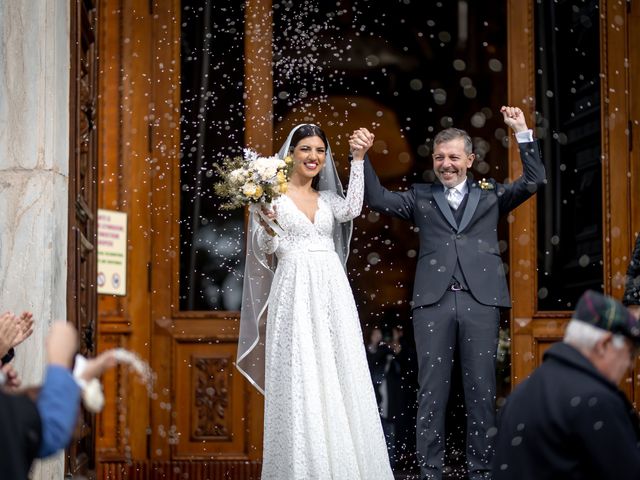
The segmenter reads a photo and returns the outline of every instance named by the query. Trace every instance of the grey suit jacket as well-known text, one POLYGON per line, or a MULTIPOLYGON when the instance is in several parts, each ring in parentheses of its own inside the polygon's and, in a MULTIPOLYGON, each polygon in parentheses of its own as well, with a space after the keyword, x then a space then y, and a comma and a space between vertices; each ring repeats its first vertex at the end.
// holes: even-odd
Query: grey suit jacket
POLYGON ((412 222, 419 228, 420 250, 413 291, 413 308, 433 304, 443 296, 451 281, 453 272, 458 261, 470 291, 477 301, 486 305, 509 308, 511 304, 507 283, 498 245, 497 226, 500 215, 512 210, 534 194, 545 181, 545 170, 541 160, 537 142, 519 144, 524 174, 512 183, 502 184, 490 179, 486 182, 468 181, 469 194, 465 209, 458 225, 446 199, 443 186, 439 183, 414 184, 405 192, 392 192, 382 186, 368 158, 365 158, 365 201, 373 210, 395 216, 412 222))

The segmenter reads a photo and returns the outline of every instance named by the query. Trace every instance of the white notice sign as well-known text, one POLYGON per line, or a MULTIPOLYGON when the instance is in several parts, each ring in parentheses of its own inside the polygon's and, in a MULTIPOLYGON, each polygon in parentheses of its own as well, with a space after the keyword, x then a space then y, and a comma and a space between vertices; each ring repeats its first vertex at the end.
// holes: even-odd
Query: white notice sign
POLYGON ((103 294, 126 295, 127 238, 127 214, 110 210, 98 209, 98 249, 97 272, 97 294, 103 294))

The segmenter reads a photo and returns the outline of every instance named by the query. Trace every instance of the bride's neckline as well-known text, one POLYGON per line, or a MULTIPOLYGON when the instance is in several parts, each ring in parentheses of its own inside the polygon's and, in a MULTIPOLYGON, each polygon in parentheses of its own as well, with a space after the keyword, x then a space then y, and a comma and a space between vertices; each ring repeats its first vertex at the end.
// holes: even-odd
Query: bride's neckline
POLYGON ((287 198, 293 205, 298 212, 313 225, 315 225, 316 216, 320 208, 320 193, 317 191, 316 206, 313 213, 313 218, 311 218, 301 209, 299 207, 295 200, 288 195, 284 194, 283 196, 287 198))

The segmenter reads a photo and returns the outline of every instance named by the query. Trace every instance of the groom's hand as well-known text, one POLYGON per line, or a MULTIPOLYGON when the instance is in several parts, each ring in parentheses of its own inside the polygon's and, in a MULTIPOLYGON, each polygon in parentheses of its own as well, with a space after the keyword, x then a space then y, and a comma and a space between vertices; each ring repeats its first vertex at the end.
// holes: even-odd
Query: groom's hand
POLYGON ((503 118, 506 125, 513 129, 515 133, 527 131, 528 129, 525 118, 524 114, 520 108, 516 107, 506 106, 502 106, 500 111, 503 115, 503 118))
POLYGON ((366 153, 373 144, 375 136, 365 128, 359 128, 353 132, 349 139, 350 150, 354 160, 363 160, 366 153))

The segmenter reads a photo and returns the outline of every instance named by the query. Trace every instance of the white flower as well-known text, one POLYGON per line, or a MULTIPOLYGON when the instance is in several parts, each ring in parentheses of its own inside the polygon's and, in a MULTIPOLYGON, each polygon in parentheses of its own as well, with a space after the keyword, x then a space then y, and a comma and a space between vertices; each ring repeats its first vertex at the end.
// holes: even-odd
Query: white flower
POLYGON ((255 194, 257 189, 257 185, 252 182, 248 182, 242 187, 242 191, 245 196, 249 197, 253 197, 255 194))
POLYGON ((244 155, 244 157, 247 162, 251 162, 257 159, 258 157, 258 153, 253 150, 249 148, 245 148, 243 149, 244 155))
POLYGON ((259 157, 252 162, 251 167, 259 176, 261 181, 268 181, 276 175, 278 167, 278 163, 279 159, 276 157, 259 157))
POLYGON ((239 184, 245 181, 247 172, 243 169, 241 167, 230 172, 228 177, 230 182, 234 184, 239 184))

